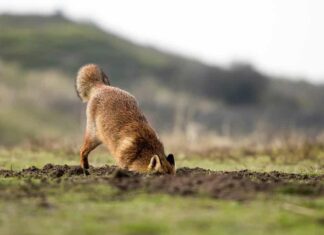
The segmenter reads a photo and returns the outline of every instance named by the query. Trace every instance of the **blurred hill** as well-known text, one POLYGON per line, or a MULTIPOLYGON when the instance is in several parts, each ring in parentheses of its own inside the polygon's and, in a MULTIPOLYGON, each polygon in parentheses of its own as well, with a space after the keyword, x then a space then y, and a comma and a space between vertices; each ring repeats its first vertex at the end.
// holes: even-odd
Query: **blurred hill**
POLYGON ((77 99, 74 90, 74 78, 79 66, 88 63, 97 63, 105 70, 111 79, 113 85, 129 90, 136 96, 148 117, 156 128, 163 132, 184 133, 186 138, 197 139, 201 133, 210 132, 217 134, 232 135, 257 131, 273 131, 287 129, 299 129, 315 132, 324 127, 324 86, 320 85, 316 86, 303 81, 295 82, 282 78, 273 78, 257 70, 253 66, 242 63, 234 64, 229 68, 206 65, 195 60, 160 51, 154 48, 139 45, 106 31, 89 22, 74 22, 59 14, 50 16, 28 15, 0 15, 0 144, 13 144, 30 138, 55 137, 73 138, 80 136, 84 106, 77 99))

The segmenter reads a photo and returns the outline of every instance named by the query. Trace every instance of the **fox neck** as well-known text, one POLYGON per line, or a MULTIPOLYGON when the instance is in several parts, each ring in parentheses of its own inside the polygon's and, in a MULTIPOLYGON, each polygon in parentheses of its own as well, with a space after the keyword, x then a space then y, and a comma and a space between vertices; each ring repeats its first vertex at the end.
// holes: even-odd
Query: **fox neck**
POLYGON ((142 173, 146 173, 148 169, 148 167, 149 161, 145 161, 147 160, 142 158, 137 159, 139 158, 136 159, 127 166, 126 169, 131 170, 129 171, 134 171, 142 173))

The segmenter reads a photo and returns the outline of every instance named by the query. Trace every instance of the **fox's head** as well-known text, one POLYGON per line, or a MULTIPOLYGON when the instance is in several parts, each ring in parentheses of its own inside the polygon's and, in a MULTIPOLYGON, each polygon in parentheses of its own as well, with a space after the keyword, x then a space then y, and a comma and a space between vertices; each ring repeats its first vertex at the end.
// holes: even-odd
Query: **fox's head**
POLYGON ((149 164, 147 170, 148 173, 152 173, 171 174, 175 175, 175 162, 173 154, 170 154, 166 157, 159 157, 158 155, 154 155, 151 159, 149 164))

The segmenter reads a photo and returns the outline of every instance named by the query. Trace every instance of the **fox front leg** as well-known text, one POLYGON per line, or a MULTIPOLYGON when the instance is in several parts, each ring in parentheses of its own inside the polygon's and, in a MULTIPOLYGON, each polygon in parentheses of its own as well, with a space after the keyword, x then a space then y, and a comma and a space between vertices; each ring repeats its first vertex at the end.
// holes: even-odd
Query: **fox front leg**
POLYGON ((89 166, 88 157, 89 153, 99 145, 102 143, 95 138, 91 138, 91 136, 86 134, 84 140, 84 142, 80 150, 80 163, 83 170, 84 175, 89 175, 89 170, 88 172, 89 166))

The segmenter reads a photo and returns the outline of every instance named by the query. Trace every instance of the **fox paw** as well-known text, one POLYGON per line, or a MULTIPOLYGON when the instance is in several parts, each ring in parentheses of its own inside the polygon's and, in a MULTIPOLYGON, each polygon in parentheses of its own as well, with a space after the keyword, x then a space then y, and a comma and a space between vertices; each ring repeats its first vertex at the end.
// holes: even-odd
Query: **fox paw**
POLYGON ((83 168, 83 174, 86 176, 90 175, 89 171, 88 170, 88 169, 83 168))

